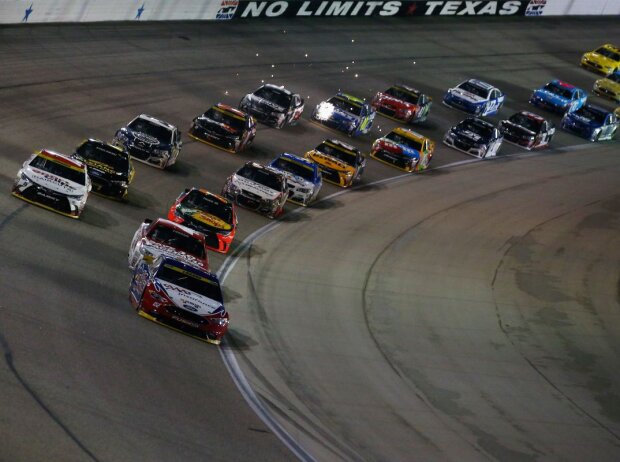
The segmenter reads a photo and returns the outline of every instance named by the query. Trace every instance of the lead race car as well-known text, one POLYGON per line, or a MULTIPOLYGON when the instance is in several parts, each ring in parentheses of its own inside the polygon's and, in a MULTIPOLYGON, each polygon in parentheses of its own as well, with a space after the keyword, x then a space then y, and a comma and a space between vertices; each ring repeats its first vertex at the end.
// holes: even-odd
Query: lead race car
POLYGON ((322 178, 326 181, 345 188, 351 186, 354 182, 359 181, 366 166, 366 159, 359 149, 347 143, 333 139, 325 140, 312 150, 305 153, 304 157, 317 164, 321 172, 322 178))
POLYGON ((376 113, 368 103, 361 99, 345 93, 340 92, 327 100, 320 102, 315 108, 311 116, 312 120, 333 129, 341 131, 351 136, 357 136, 368 133, 372 126, 376 113))
POLYGON ((126 150, 133 159, 164 169, 175 164, 182 146, 180 133, 177 127, 160 119, 142 113, 116 132, 112 143, 126 150))
POLYGON ((433 99, 416 89, 406 85, 401 84, 399 85, 393 85, 383 92, 378 92, 371 102, 371 106, 380 114, 386 117, 411 124, 423 122, 427 119, 433 99))
POLYGON ((202 142, 231 153, 237 153, 248 147, 253 141, 256 134, 256 123, 254 117, 225 104, 218 103, 199 116, 194 119, 189 130, 189 136, 198 141, 202 142))
POLYGON ((320 170, 317 164, 306 159, 287 153, 283 153, 272 161, 269 166, 280 172, 285 176, 289 190, 288 200, 292 202, 306 207, 315 200, 322 186, 322 179, 320 170))
POLYGON ((129 290, 130 303, 142 317, 167 326, 213 344, 220 344, 229 327, 229 315, 225 309, 219 280, 215 274, 188 264, 184 261, 161 255, 157 260, 152 257, 140 260, 133 272, 129 290))
POLYGON ((207 271, 209 266, 206 242, 203 234, 169 220, 160 218, 154 221, 146 218, 135 233, 131 242, 128 254, 128 265, 130 269, 134 269, 144 257, 153 258, 163 255, 180 260, 207 271))
POLYGON ((304 109, 304 100, 299 94, 293 93, 282 86, 278 86, 271 84, 264 84, 255 91, 244 96, 239 105, 239 109, 246 113, 251 115, 261 122, 279 129, 289 125, 294 125, 299 121, 304 109))
POLYGON ((23 163, 22 167, 18 172, 12 190, 12 195, 28 202, 72 218, 79 218, 85 206, 91 187, 91 181, 88 175, 86 166, 83 162, 53 151, 44 149, 33 154, 23 163))
POLYGON ((548 147, 551 140, 556 131, 555 126, 551 122, 536 114, 526 111, 522 111, 512 115, 509 119, 500 121, 499 126, 500 133, 504 136, 504 141, 521 146, 528 150, 548 147))
POLYGON ((496 114, 504 103, 505 97, 504 93, 497 88, 485 82, 475 79, 469 79, 448 90, 444 96, 443 103, 448 106, 479 116, 486 116, 496 114))
POLYGON ((425 170, 432 159, 435 143, 428 138, 413 131, 408 129, 397 127, 385 136, 376 140, 373 144, 371 150, 371 157, 405 171, 409 172, 425 170))
POLYGON ((611 44, 605 44, 595 50, 585 53, 582 57, 580 64, 585 68, 608 75, 620 71, 620 48, 617 47, 611 44))
POLYGON ((502 144, 503 137, 497 128, 492 124, 482 119, 470 117, 460 122, 445 134, 443 142, 447 145, 468 154, 481 159, 496 156, 502 144))

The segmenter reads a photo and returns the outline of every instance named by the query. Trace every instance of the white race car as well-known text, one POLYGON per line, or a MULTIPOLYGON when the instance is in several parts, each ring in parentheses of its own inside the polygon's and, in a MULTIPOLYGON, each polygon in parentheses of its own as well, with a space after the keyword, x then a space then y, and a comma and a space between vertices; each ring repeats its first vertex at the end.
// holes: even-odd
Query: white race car
POLYGON ((500 90, 485 82, 475 79, 469 79, 448 90, 445 95, 443 101, 445 105, 459 109, 465 112, 479 116, 487 116, 497 113, 504 102, 506 96, 500 90))

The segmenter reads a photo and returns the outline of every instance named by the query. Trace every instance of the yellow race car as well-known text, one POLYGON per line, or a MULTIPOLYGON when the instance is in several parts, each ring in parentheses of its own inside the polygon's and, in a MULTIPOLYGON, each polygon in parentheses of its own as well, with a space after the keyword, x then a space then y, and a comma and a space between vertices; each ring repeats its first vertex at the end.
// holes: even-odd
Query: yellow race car
POLYGON ((604 78, 598 80, 594 83, 593 90, 597 95, 611 99, 617 102, 620 102, 620 71, 618 71, 604 78))
POLYGON ((582 57, 581 62, 581 66, 599 73, 602 73, 608 75, 620 70, 620 48, 610 44, 605 44, 593 51, 585 53, 582 57))
POLYGON ((304 157, 318 164, 323 180, 345 188, 351 186, 355 181, 359 180, 366 165, 366 159, 359 149, 347 143, 333 139, 325 140, 314 149, 305 153, 304 157))

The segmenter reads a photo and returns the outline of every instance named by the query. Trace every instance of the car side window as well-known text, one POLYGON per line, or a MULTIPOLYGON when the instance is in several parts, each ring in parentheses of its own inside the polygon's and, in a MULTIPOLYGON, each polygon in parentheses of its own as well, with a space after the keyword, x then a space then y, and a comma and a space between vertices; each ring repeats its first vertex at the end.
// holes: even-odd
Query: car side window
POLYGON ((574 99, 580 99, 581 97, 581 93, 580 91, 576 91, 574 94, 574 99))
POLYGON ((426 95, 420 95, 418 102, 421 105, 423 105, 427 103, 426 95))
POLYGON ((497 99, 499 95, 498 96, 498 91, 494 89, 494 90, 491 91, 491 93, 490 98, 493 99, 497 99))

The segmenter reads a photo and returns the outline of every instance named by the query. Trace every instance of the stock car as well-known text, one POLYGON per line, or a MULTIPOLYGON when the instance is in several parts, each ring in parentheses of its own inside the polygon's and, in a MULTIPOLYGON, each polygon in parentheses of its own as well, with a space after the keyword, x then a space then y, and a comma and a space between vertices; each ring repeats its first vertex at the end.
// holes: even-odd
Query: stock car
POLYGON ((28 202, 72 218, 79 218, 85 206, 91 187, 91 181, 87 173, 86 165, 80 161, 50 150, 44 149, 31 155, 18 172, 12 188, 12 195, 28 202))
POLYGON ((94 139, 88 139, 78 146, 71 157, 81 161, 87 166, 87 171, 92 183, 93 192, 109 197, 118 199, 122 199, 126 197, 128 192, 128 186, 132 182, 135 171, 129 156, 127 152, 120 148, 94 139))
POLYGON ((411 130, 398 127, 383 137, 378 139, 373 143, 370 155, 377 160, 396 167, 407 172, 420 171, 426 169, 431 161, 435 145, 430 139, 411 130))
POLYGON ((538 115, 527 111, 521 111, 514 114, 508 119, 500 121, 499 126, 500 133, 504 136, 504 141, 521 146, 529 150, 548 147, 553 136, 556 130, 554 124, 538 115))
POLYGON ((448 90, 444 96, 443 103, 448 106, 479 116, 486 116, 496 114, 504 103, 505 97, 504 93, 498 89, 487 83, 476 79, 469 79, 448 90))
POLYGON ((315 108, 311 116, 312 120, 333 129, 341 131, 351 136, 356 136, 368 133, 372 126, 376 113, 372 107, 361 99, 345 93, 340 92, 327 100, 320 102, 315 108))
POLYGON ((249 161, 232 175, 227 178, 222 190, 222 195, 239 205, 263 214, 272 219, 281 215, 284 210, 284 206, 289 194, 289 190, 285 176, 271 167, 262 165, 256 162, 249 161))
POLYGON ((289 193, 288 200, 299 205, 306 207, 315 200, 322 186, 322 179, 319 167, 316 163, 289 153, 283 153, 274 159, 269 165, 284 175, 286 179, 289 189, 289 193))
POLYGON ((168 219, 200 232, 205 235, 206 244, 209 249, 222 253, 228 253, 236 232, 237 220, 235 208, 231 202, 227 199, 201 188, 190 188, 181 193, 169 210, 168 219))
POLYGON ((576 111, 567 114, 562 118, 561 127, 565 130, 592 141, 600 141, 613 139, 618 129, 619 122, 618 117, 608 109, 588 103, 576 111))
POLYGON ((559 113, 571 112, 576 110, 583 106, 587 99, 587 94, 584 90, 563 81, 556 79, 549 82, 542 87, 534 91, 529 101, 529 103, 546 110, 559 113))
POLYGON ((289 125, 293 125, 297 123, 303 113, 304 107, 304 100, 300 95, 291 92, 282 86, 278 86, 271 84, 264 84, 252 93, 245 95, 239 105, 239 109, 246 113, 251 115, 256 119, 261 122, 279 129, 289 125))
POLYGON ((256 121, 252 116, 225 104, 218 103, 199 116, 194 119, 189 130, 189 136, 196 140, 210 145, 231 153, 237 153, 248 147, 252 142, 256 134, 256 121))
POLYGON ((356 181, 360 179, 366 165, 366 160, 360 150, 350 144, 334 139, 325 140, 312 150, 305 153, 304 157, 316 163, 321 171, 322 179, 328 182, 345 188, 350 186, 356 181))
POLYGON ((126 150, 132 158, 162 169, 172 166, 176 161, 182 147, 181 136, 177 127, 160 119, 142 113, 116 132, 112 143, 126 150))
POLYGON ((130 303, 142 317, 214 344, 220 344, 222 338, 228 330, 229 316, 224 306, 220 283, 216 275, 180 260, 164 256, 157 258, 150 257, 140 261, 134 270, 129 288, 130 303))
POLYGON ((201 233, 167 219, 161 218, 155 220, 145 219, 133 236, 128 253, 128 267, 133 270, 145 256, 153 258, 163 255, 181 260, 189 264, 208 271, 209 266, 205 236, 201 233))
POLYGON ((602 73, 607 75, 620 70, 620 48, 610 44, 605 44, 593 51, 588 52, 583 55, 581 59, 581 66, 599 73, 602 73))
POLYGON ((593 86, 593 90, 597 95, 608 98, 617 102, 620 103, 620 71, 616 71, 615 73, 611 74, 605 78, 600 79, 596 80, 593 86))
POLYGON ((427 119, 432 102, 432 98, 411 87, 402 85, 393 85, 383 92, 378 92, 371 102, 371 106, 381 115, 403 122, 410 123, 410 124, 423 122, 427 119))
POLYGON ((497 128, 492 124, 482 119, 470 117, 460 122, 445 134, 443 142, 447 145, 468 154, 481 159, 496 156, 502 144, 503 137, 497 128))

